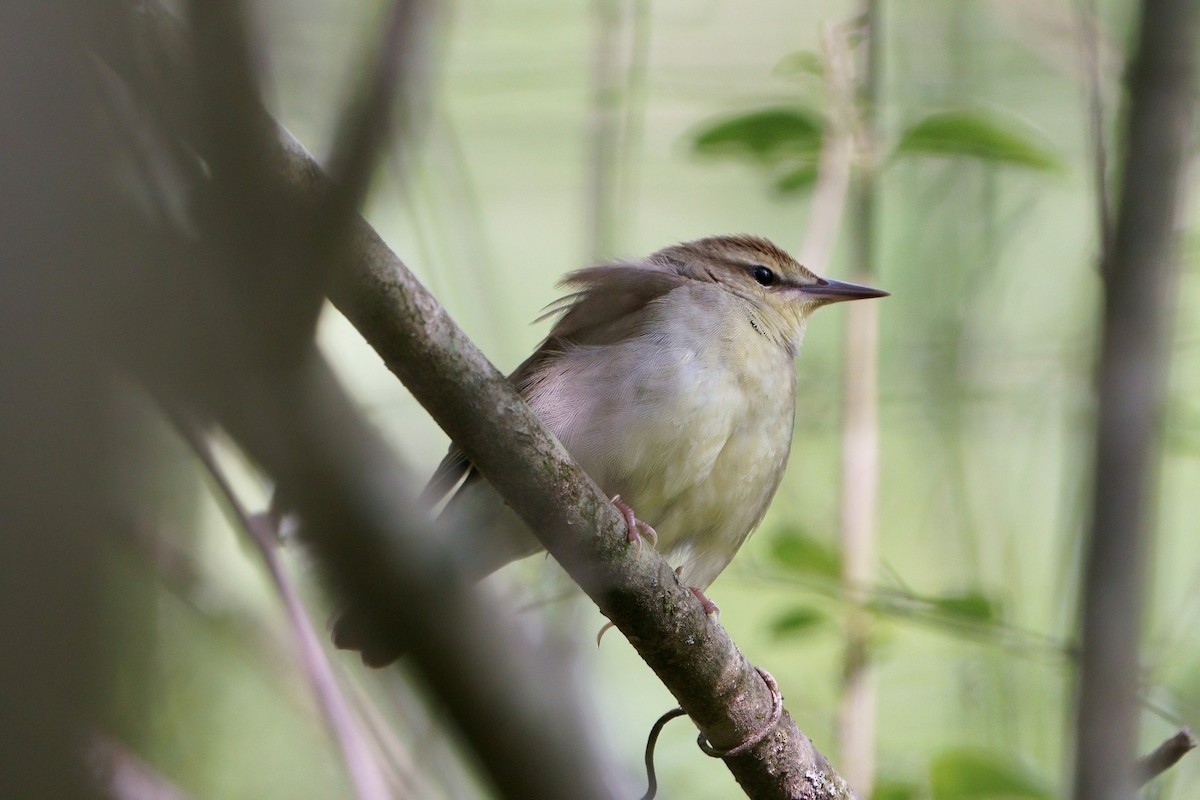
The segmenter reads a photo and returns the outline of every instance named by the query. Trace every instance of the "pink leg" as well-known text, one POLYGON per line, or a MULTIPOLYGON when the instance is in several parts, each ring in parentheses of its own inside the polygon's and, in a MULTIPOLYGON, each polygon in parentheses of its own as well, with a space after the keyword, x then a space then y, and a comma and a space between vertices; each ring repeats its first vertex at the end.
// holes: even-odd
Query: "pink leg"
POLYGON ((703 591, 696 587, 688 587, 700 603, 706 615, 712 616, 718 620, 720 616, 720 610, 718 606, 703 593, 703 591))
POLYGON ((640 549, 642 535, 649 539, 652 546, 657 544, 657 532, 647 523, 637 519, 633 509, 626 503, 621 500, 620 495, 615 495, 611 501, 621 513, 625 520, 628 529, 627 540, 631 543, 637 543, 640 549))
MULTIPOLYGON (((707 616, 714 616, 719 622, 720 614, 720 610, 718 606, 704 594, 702 590, 696 587, 689 586, 688 588, 700 603, 707 616)), ((674 570, 677 579, 682 575, 683 566, 681 565, 674 570)))

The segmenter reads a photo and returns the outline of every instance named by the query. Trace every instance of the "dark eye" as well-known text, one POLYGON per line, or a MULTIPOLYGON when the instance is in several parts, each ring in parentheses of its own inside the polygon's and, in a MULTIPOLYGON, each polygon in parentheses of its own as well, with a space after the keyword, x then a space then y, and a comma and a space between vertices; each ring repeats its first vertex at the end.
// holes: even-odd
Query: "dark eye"
POLYGON ((755 281, 764 286, 773 286, 776 282, 776 277, 773 271, 767 267, 762 265, 756 265, 751 268, 751 274, 755 281))

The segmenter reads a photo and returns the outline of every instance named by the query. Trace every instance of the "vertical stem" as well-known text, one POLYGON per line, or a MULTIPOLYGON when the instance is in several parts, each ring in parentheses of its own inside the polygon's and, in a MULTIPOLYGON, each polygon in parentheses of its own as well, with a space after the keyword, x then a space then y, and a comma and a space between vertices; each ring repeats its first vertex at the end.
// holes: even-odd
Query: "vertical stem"
POLYGON ((1122 189, 1112 240, 1105 252, 1103 327, 1097 386, 1098 404, 1092 501, 1082 593, 1081 652, 1075 737, 1074 796, 1078 800, 1128 800, 1136 795, 1135 754, 1138 725, 1137 689, 1146 557, 1153 532, 1152 511, 1160 451, 1159 430, 1163 410, 1176 270, 1174 235, 1180 205, 1181 175, 1195 108, 1194 81, 1198 4, 1193 0, 1144 0, 1137 51, 1129 80, 1130 105, 1126 120, 1122 189))
MULTIPOLYGON (((631 45, 625 83, 624 109, 618 163, 618 182, 616 200, 619 206, 614 216, 614 223, 627 239, 635 236, 635 227, 640 216, 637 210, 639 199, 636 167, 642 146, 647 94, 648 68, 651 40, 652 0, 632 0, 631 45)), ((619 247, 620 242, 612 242, 619 247)))
MULTIPOLYGON (((876 696, 870 660, 871 617, 864 607, 875 579, 877 490, 879 475, 879 439, 877 382, 879 305, 863 303, 848 306, 846 330, 841 514, 844 588, 851 606, 847 616, 842 698, 839 717, 840 757, 847 781, 866 797, 871 794, 875 762, 876 696)), ((864 77, 862 82, 858 132, 859 168, 855 183, 850 223, 853 230, 853 270, 857 279, 866 280, 873 274, 874 242, 876 149, 875 110, 880 71, 881 33, 880 0, 866 0, 867 29, 864 77)))
POLYGON ((1095 0, 1076 0, 1076 14, 1081 61, 1081 65, 1085 72, 1087 108, 1093 172, 1093 189, 1095 193, 1096 210, 1101 252, 1107 252, 1112 240, 1112 213, 1108 182, 1108 153, 1105 136, 1104 97, 1100 57, 1100 26, 1095 7, 1095 0))
POLYGON ((611 256, 615 241, 617 171, 620 153, 620 60, 619 56, 622 15, 622 0, 594 0, 596 30, 593 57, 591 113, 589 123, 589 148, 587 200, 587 255, 590 260, 599 261, 611 256))
POLYGON ((819 274, 828 271, 847 206, 854 145, 854 133, 857 126, 854 92, 854 64, 848 41, 848 31, 844 25, 827 25, 822 32, 822 42, 826 65, 826 87, 830 108, 822 137, 821 148, 805 238, 798 252, 798 261, 819 274))
POLYGON ((847 616, 840 723, 840 759, 847 781, 865 796, 869 796, 874 773, 875 691, 870 660, 871 614, 864 608, 876 575, 876 515, 879 466, 879 438, 877 392, 878 314, 875 309, 850 308, 847 312, 845 404, 841 506, 843 565, 843 582, 850 609, 847 616))

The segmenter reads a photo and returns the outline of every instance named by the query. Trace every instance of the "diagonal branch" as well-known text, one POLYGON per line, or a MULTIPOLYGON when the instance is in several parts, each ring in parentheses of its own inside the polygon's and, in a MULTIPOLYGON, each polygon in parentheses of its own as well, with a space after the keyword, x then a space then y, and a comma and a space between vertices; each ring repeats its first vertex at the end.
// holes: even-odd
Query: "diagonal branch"
POLYGON ((354 716, 333 672, 332 666, 295 588, 286 574, 277 553, 278 541, 274 525, 265 515, 254 515, 249 512, 226 475, 204 435, 194 424, 179 415, 168 413, 177 430, 190 447, 209 475, 235 522, 252 541, 262 557, 272 581, 284 604, 305 674, 331 734, 339 747, 359 800, 387 800, 390 793, 380 765, 372 752, 362 727, 354 716))
MULTIPOLYGON (((543 544, 640 653, 711 743, 718 748, 734 747, 760 728, 771 712, 771 692, 720 625, 706 615, 690 591, 679 584, 670 566, 651 548, 636 549, 627 543, 625 522, 615 507, 545 428, 501 373, 489 362, 420 283, 364 222, 355 236, 352 271, 330 297, 428 411, 521 516, 543 544)), ((851 792, 786 712, 774 731, 750 751, 727 760, 728 766, 750 796, 758 798, 851 797, 851 792)), ((291 143, 293 158, 306 158, 296 143, 291 143)))
MULTIPOLYGON (((282 227, 260 226, 257 218, 212 214, 197 231, 178 237, 155 217, 143 226, 140 215, 112 229, 136 231, 117 277, 131 296, 120 303, 119 334, 104 362, 134 373, 165 406, 219 422, 270 475, 303 516, 310 541, 335 589, 362 600, 413 643, 413 663, 502 797, 612 798, 611 771, 568 675, 532 643, 506 625, 501 612, 455 566, 442 538, 416 510, 407 476, 314 351, 304 316, 269 313, 276 307, 255 292, 237 291, 247 276, 261 283, 282 252, 292 252, 306 220, 320 216, 331 195, 327 186, 318 195, 294 190, 275 124, 256 104, 240 104, 236 113, 261 115, 247 126, 272 132, 258 177, 270 184, 258 189, 306 212, 282 227), (300 343, 304 347, 278 348, 264 343, 300 343)), ((215 163, 232 159, 210 155, 200 123, 206 108, 172 106, 162 95, 188 104, 194 95, 185 91, 187 66, 195 41, 160 6, 129 2, 131 30, 139 35, 136 49, 120 38, 93 37, 88 48, 108 64, 145 106, 137 124, 174 144, 173 152, 215 163), (155 55, 154 80, 129 52, 138 49, 155 55)), ((241 181, 195 175, 183 188, 213 209, 225 209, 241 181)), ((278 276, 292 296, 322 298, 324 271, 302 266, 292 275, 278 276)), ((227 31, 207 44, 217 54, 224 46, 219 37, 237 38, 242 31, 227 31)), ((317 173, 316 165, 307 160, 298 166, 317 173)), ((230 75, 228 83, 244 83, 245 76, 230 75)))
MULTIPOLYGON (((366 223, 356 219, 350 234, 350 268, 330 290, 332 300, 526 522, 546 547, 631 642, 716 749, 725 752, 752 737, 773 717, 772 692, 720 625, 705 614, 691 592, 679 584, 669 565, 652 548, 632 548, 626 540, 624 520, 594 482, 576 465, 509 384, 366 223)), ((334 529, 340 520, 355 520, 348 530, 372 535, 355 545, 348 534, 341 537, 341 550, 328 538, 319 548, 344 591, 352 591, 354 569, 371 585, 364 597, 389 614, 387 624, 420 627, 423 635, 439 635, 422 618, 424 606, 407 613, 386 592, 389 560, 370 559, 367 551, 385 541, 384 530, 369 512, 396 516, 381 486, 345 483, 382 456, 371 449, 357 460, 344 442, 365 443, 364 434, 322 365, 282 391, 272 384, 257 387, 268 396, 255 415, 227 418, 232 430, 280 481, 298 491, 297 505, 316 531, 334 529), (323 453, 326 463, 306 464, 304 459, 323 453), (262 426, 278 428, 274 440, 263 433, 262 426), (342 427, 349 427, 354 436, 336 437, 342 427)), ((767 735, 750 748, 724 759, 748 795, 757 798, 849 798, 853 794, 785 710, 767 735)), ((265 163, 274 191, 303 207, 312 199, 329 196, 325 177, 299 145, 282 135, 265 163)), ((417 580, 425 589, 436 590, 429 580, 417 580)))

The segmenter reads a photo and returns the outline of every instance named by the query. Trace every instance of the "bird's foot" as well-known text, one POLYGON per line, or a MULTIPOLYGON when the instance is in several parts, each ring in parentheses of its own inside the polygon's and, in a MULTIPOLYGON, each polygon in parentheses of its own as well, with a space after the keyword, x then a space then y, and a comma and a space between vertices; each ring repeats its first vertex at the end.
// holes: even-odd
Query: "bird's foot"
POLYGON ((696 587, 687 587, 699 601, 706 615, 714 617, 715 620, 719 621, 720 615, 720 608, 711 599, 707 598, 703 591, 696 587))
MULTIPOLYGON (((713 616, 715 620, 719 621, 720 615, 720 608, 711 600, 698 587, 689 586, 687 587, 700 603, 706 615, 713 616)), ((683 566, 681 565, 674 570, 675 575, 678 581, 682 573, 683 566)))
POLYGON ((651 546, 657 546, 658 535, 654 528, 647 523, 637 518, 632 508, 622 500, 619 494, 613 497, 611 501, 624 517, 627 527, 627 541, 631 543, 637 543, 640 552, 642 536, 644 536, 650 540, 651 546))

